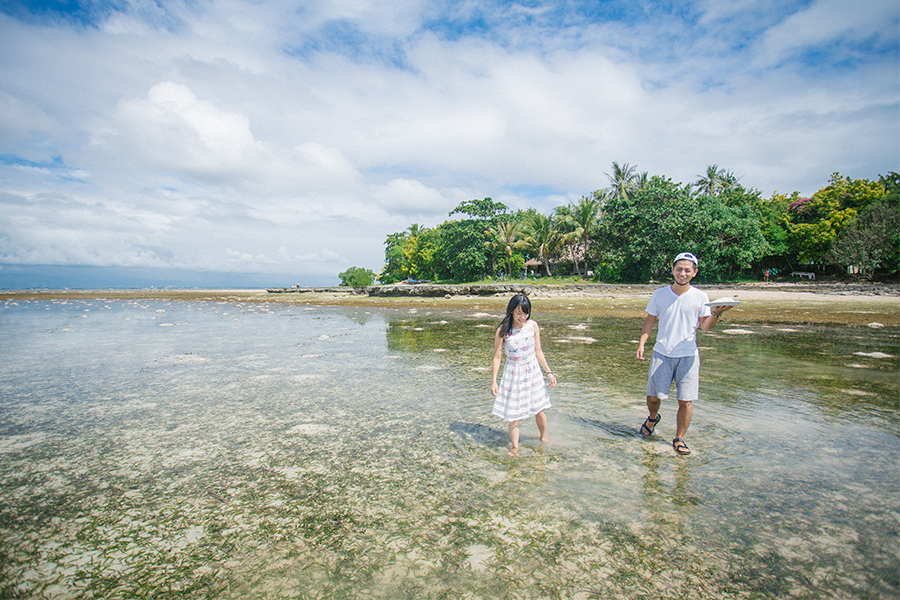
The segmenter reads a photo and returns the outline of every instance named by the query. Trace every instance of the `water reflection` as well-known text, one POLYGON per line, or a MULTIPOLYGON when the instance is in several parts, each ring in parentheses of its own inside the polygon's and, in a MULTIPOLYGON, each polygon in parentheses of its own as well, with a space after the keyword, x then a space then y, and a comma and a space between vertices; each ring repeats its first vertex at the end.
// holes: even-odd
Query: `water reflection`
POLYGON ((660 468, 660 456, 659 452, 645 447, 643 462, 646 472, 643 477, 644 485, 644 500, 648 512, 652 514, 658 514, 660 502, 669 503, 678 507, 684 507, 695 506, 702 503, 701 499, 694 493, 691 484, 691 473, 692 463, 685 461, 678 461, 673 464, 674 483, 668 486, 661 481, 660 468))
POLYGON ((701 394, 689 432, 692 457, 676 457, 671 447, 676 402, 663 403, 658 435, 642 438, 636 432, 645 415, 646 366, 632 358, 641 320, 539 315, 545 352, 560 381, 549 416, 550 445, 541 444, 532 423, 522 425, 522 458, 508 458, 506 424, 490 415, 491 338, 500 316, 471 311, 308 308, 204 302, 67 302, 8 303, 0 313, 0 562, 0 597, 169 597, 258 598, 619 597, 894 597, 898 592, 898 523, 898 331, 734 323, 701 338, 701 394))

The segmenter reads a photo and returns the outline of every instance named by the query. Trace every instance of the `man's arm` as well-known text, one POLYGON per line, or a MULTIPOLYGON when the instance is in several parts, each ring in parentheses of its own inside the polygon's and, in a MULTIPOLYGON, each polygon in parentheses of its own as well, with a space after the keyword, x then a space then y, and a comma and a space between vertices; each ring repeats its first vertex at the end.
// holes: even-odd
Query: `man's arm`
POLYGON ((657 316, 648 314, 642 327, 636 355, 639 360, 644 360, 644 351, 645 345, 656 321, 657 316))
POLYGON ((720 318, 722 313, 734 307, 732 306, 723 306, 717 307, 718 311, 712 308, 710 316, 702 317, 700 319, 700 326, 702 331, 707 332, 713 328, 720 318))

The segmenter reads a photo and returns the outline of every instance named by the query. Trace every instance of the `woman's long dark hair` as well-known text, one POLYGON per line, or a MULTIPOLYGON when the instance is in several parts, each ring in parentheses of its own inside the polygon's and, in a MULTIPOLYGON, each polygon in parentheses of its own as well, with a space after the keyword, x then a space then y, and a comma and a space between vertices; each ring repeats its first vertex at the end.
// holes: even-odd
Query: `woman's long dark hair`
POLYGON ((524 294, 517 294, 509 301, 505 316, 500 325, 500 330, 501 336, 506 336, 510 331, 512 324, 512 315, 515 309, 520 306, 525 313, 530 317, 531 309, 531 304, 529 298, 524 294))

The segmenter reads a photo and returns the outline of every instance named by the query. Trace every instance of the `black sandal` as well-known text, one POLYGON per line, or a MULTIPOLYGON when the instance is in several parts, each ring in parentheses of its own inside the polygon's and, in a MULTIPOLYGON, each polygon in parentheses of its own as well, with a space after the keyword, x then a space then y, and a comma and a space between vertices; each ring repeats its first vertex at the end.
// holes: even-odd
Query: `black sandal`
POLYGON ((662 416, 658 413, 656 418, 652 419, 648 416, 644 423, 642 425, 640 429, 640 434, 646 436, 653 435, 655 428, 656 424, 658 424, 662 416), (652 423, 652 427, 648 426, 648 423, 652 423))
POLYGON ((683 455, 687 455, 691 454, 691 451, 682 438, 675 438, 673 441, 673 447, 677 453, 683 455))

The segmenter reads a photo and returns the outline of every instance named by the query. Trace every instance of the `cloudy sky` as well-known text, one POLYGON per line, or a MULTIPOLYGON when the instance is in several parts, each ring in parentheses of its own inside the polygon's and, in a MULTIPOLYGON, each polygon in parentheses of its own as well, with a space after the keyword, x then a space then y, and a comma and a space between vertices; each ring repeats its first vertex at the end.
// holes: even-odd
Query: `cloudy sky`
POLYGON ((337 284, 337 274, 353 265, 381 271, 385 237, 414 223, 433 227, 462 201, 489 196, 514 208, 534 207, 544 213, 607 185, 612 160, 689 183, 712 163, 728 169, 767 197, 774 192, 810 194, 827 184, 831 172, 871 179, 900 167, 900 9, 896 0, 705 0, 670 2, 639 0, 102 0, 3 0, 0 11, 0 288, 35 281, 53 269, 68 286, 89 285, 85 273, 139 274, 154 281, 224 285, 337 284))

